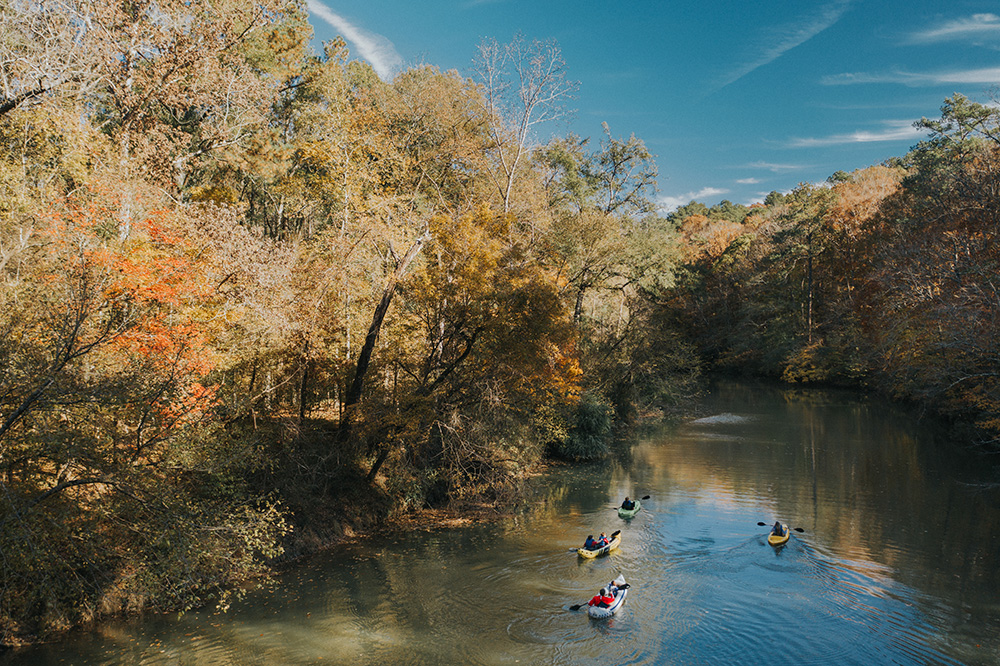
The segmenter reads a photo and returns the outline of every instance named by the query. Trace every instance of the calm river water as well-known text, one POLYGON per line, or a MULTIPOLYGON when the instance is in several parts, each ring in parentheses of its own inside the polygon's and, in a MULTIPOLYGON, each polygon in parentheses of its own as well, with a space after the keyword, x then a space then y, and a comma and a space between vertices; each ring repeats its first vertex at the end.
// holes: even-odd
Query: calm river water
POLYGON ((61 642, 0 655, 1 666, 92 665, 276 666, 306 664, 401 665, 620 664, 1000 664, 1000 456, 983 457, 957 447, 911 413, 854 394, 725 383, 703 401, 703 417, 657 430, 636 443, 628 460, 557 470, 539 480, 533 509, 503 523, 371 539, 310 560, 221 614, 211 610, 109 624, 61 642), (600 622, 571 609, 621 572, 632 585, 626 605, 617 616, 600 622), (585 561, 569 550, 590 534, 621 529, 622 547, 607 557, 585 561), (765 523, 779 519, 803 529, 779 550, 767 545, 765 523), (619 520, 614 507, 626 496, 650 496, 634 520, 619 520))

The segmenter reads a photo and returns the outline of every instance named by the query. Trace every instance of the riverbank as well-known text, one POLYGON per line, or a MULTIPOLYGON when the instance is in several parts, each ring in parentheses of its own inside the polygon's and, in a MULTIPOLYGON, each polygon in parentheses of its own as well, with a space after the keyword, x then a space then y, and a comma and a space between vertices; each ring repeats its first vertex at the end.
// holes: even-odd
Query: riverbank
MULTIPOLYGON (((329 415, 304 419, 290 417, 255 418, 232 424, 224 436, 240 464, 214 473, 203 473, 188 484, 198 499, 223 493, 253 507, 271 507, 271 532, 264 533, 258 528, 242 534, 240 525, 204 513, 193 515, 172 531, 170 548, 163 548, 149 538, 142 552, 127 550, 119 557, 114 547, 101 549, 96 541, 103 533, 98 522, 86 538, 95 540, 94 553, 81 564, 88 576, 87 586, 72 589, 75 600, 65 594, 53 605, 11 605, 7 598, 0 610, 0 646, 6 647, 51 641, 78 627, 85 630, 115 618, 190 610, 209 604, 227 605, 246 591, 318 553, 340 549, 347 544, 390 532, 422 531, 501 521, 521 510, 526 484, 540 475, 578 463, 545 457, 545 446, 522 447, 518 461, 503 460, 497 471, 487 476, 492 483, 475 488, 456 487, 452 498, 418 476, 419 468, 411 467, 408 479, 404 459, 385 466, 371 482, 365 458, 349 447, 335 448, 338 422, 329 415), (219 533, 212 520, 239 538, 228 542, 184 541, 219 533), (358 463, 337 465, 333 474, 318 473, 334 453, 358 463), (189 567, 188 560, 198 562, 200 569, 189 567), (205 558, 219 558, 219 566, 205 558)), ((42 594, 60 593, 61 588, 45 581, 58 579, 50 576, 35 587, 42 594)), ((655 409, 637 415, 647 424, 663 416, 655 409)), ((67 566, 62 558, 52 566, 67 566)))
MULTIPOLYGON (((211 609, 117 622, 0 660, 0 666, 125 666, 129 664, 210 663, 216 666, 350 662, 362 666, 397 664, 587 663, 628 654, 637 662, 658 663, 666 653, 689 663, 711 663, 738 653, 753 661, 772 653, 765 628, 779 620, 783 636, 801 662, 822 662, 835 653, 842 662, 952 663, 981 666, 995 663, 997 569, 997 491, 980 487, 988 477, 976 457, 935 437, 912 412, 863 393, 802 389, 788 391, 755 383, 723 382, 703 399, 698 418, 644 432, 628 455, 589 465, 557 464, 533 481, 525 512, 489 524, 446 510, 414 511, 395 533, 375 531, 279 571, 270 585, 249 592, 225 614, 211 609), (570 610, 620 571, 633 586, 624 610, 610 625, 570 610), (623 545, 608 557, 584 561, 568 550, 585 534, 602 528, 623 529, 623 545), (778 519, 806 529, 779 551, 770 546, 756 521, 778 519), (639 489, 652 496, 633 520, 622 521, 613 509, 623 492, 639 489)), ((479 506, 484 519, 497 514, 488 506, 479 506)))
MULTIPOLYGON (((73 631, 90 631, 112 620, 187 611, 219 604, 226 606, 256 587, 324 552, 331 552, 370 538, 393 533, 425 531, 500 521, 519 509, 519 504, 511 493, 494 501, 466 500, 435 507, 402 504, 392 495, 385 476, 379 475, 372 484, 366 481, 364 469, 340 470, 335 478, 304 483, 303 478, 286 472, 303 466, 279 459, 278 453, 289 451, 289 433, 294 433, 297 461, 318 460, 329 453, 329 444, 337 423, 326 419, 310 419, 293 425, 291 419, 257 420, 248 439, 272 455, 272 467, 245 474, 242 481, 251 487, 268 487, 277 493, 285 528, 277 544, 281 553, 271 557, 257 551, 258 566, 245 569, 246 575, 213 580, 203 579, 176 603, 147 591, 146 596, 128 590, 115 579, 115 572, 109 569, 96 575, 109 582, 81 604, 51 616, 39 611, 35 616, 5 617, 0 638, 0 650, 58 641, 73 631)), ((570 464, 541 459, 514 480, 516 487, 556 466, 570 464)), ((151 569, 144 571, 134 570, 132 576, 154 577, 158 573, 151 569)), ((91 567, 104 566, 104 560, 93 560, 91 567)))

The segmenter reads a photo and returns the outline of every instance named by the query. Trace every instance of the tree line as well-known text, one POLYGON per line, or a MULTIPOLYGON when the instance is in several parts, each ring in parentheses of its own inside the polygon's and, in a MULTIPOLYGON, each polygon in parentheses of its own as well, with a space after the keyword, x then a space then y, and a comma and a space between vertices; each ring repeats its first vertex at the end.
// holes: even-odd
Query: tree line
POLYGON ((965 435, 980 446, 996 448, 1000 431, 1000 311, 997 237, 1000 225, 1000 111, 957 94, 944 101, 940 119, 922 119, 916 123, 928 136, 902 157, 850 173, 837 171, 823 184, 803 183, 787 194, 772 192, 763 203, 747 207, 726 203, 710 208, 695 202, 671 214, 682 236, 685 256, 675 286, 659 296, 664 316, 696 345, 715 368, 766 375, 786 381, 860 386, 913 402, 972 427, 965 435))
POLYGON ((0 1, 0 280, 0 644, 11 644, 115 613, 189 607, 227 594, 274 563, 413 508, 432 506, 509 506, 534 465, 546 454, 585 460, 606 454, 611 424, 678 401, 691 392, 701 368, 693 347, 663 325, 653 295, 670 283, 678 247, 674 226, 655 212, 656 163, 641 140, 605 132, 597 141, 569 135, 538 142, 540 124, 563 115, 574 90, 555 42, 485 40, 468 75, 417 65, 384 82, 337 38, 313 53, 305 3, 165 0, 98 3, 0 1))

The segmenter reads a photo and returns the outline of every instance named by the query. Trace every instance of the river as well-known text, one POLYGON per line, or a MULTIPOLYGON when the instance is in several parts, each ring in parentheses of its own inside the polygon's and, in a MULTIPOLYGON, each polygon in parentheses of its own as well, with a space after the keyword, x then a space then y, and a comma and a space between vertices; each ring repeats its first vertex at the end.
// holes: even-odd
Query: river
POLYGON ((849 392, 793 389, 729 382, 718 385, 701 403, 701 416, 645 434, 624 457, 596 465, 558 467, 539 479, 530 509, 502 522, 372 538, 313 558, 221 613, 213 609, 109 623, 57 642, 0 655, 0 666, 97 665, 274 666, 308 664, 400 665, 623 664, 1000 664, 1000 458, 970 451, 914 412, 849 392), (626 605, 616 617, 598 621, 572 609, 621 572, 631 584, 626 605), (622 547, 605 557, 585 561, 570 550, 601 531, 622 530, 622 547), (778 518, 800 529, 783 548, 768 546, 765 526, 778 518), (614 509, 626 495, 649 496, 634 519, 621 520, 614 509))

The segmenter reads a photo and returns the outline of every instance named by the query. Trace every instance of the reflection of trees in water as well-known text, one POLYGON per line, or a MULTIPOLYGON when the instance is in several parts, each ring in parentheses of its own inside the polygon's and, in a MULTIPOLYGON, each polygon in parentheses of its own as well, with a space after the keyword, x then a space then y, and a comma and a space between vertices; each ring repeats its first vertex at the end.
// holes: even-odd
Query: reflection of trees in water
POLYGON ((777 517, 808 529, 826 546, 850 557, 877 562, 897 570, 906 583, 927 590, 956 589, 962 596, 1000 587, 1000 492, 995 485, 996 475, 979 455, 955 445, 941 425, 910 410, 852 392, 779 387, 734 382, 721 384, 709 401, 722 412, 753 416, 741 423, 690 426, 653 444, 649 457, 659 487, 668 488, 676 484, 711 490, 719 497, 752 497, 773 500, 777 517))

